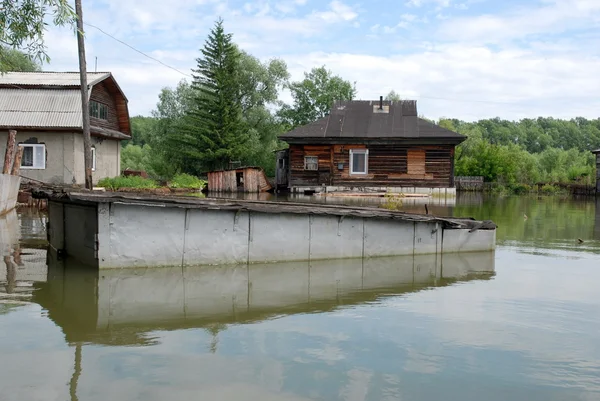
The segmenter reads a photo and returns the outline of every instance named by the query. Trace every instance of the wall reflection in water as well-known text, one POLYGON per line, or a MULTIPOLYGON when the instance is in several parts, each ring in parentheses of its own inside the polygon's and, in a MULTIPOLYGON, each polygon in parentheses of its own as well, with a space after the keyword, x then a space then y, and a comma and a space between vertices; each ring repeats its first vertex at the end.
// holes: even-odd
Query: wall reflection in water
POLYGON ((46 217, 35 210, 18 211, 13 210, 7 214, 0 216, 0 296, 14 298, 31 296, 33 282, 45 281, 47 276, 46 253, 46 238, 45 233, 46 217))
POLYGON ((384 297, 419 291, 426 288, 450 285, 456 282, 477 279, 488 279, 494 275, 494 252, 445 255, 425 255, 413 257, 320 261, 278 264, 184 268, 165 268, 94 271, 63 261, 50 260, 47 282, 37 284, 33 300, 48 310, 48 316, 63 328, 67 341, 72 343, 81 341, 116 345, 153 343, 147 333, 156 330, 168 330, 186 328, 212 328, 227 324, 259 321, 276 315, 326 311, 345 305, 353 305, 376 301, 384 297))

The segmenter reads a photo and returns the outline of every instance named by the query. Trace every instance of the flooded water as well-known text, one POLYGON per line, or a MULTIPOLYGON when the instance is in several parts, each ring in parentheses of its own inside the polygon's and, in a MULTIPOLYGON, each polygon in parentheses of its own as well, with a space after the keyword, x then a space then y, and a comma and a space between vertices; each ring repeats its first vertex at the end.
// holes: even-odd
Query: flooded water
MULTIPOLYGON (((486 198, 475 196, 462 196, 450 204, 428 205, 432 214, 493 219, 498 225, 496 253, 443 255, 441 269, 433 256, 243 266, 91 271, 68 260, 57 261, 45 253, 45 215, 23 211, 0 218, 0 400, 287 400, 388 400, 505 401, 600 400, 600 203, 553 198, 520 197, 486 198)), ((407 202, 399 207, 422 212, 422 204, 407 202)))

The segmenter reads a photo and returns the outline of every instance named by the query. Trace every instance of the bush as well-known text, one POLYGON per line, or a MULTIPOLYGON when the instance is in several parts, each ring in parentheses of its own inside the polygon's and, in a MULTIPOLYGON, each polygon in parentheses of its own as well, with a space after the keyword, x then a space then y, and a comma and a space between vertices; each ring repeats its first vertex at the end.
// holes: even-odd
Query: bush
POLYGON ((541 189, 541 192, 546 195, 551 195, 555 194, 560 190, 557 187, 549 184, 545 184, 541 189))
POLYGON ((200 179, 192 175, 186 174, 176 174, 170 182, 170 187, 173 188, 198 189, 202 189, 206 183, 206 181, 200 179))
POLYGON ((120 177, 109 178, 105 178, 99 181, 98 186, 114 191, 123 188, 153 189, 158 187, 155 181, 138 176, 118 176, 120 177))
POLYGON ((525 184, 512 184, 510 188, 511 192, 516 195, 522 195, 531 192, 531 188, 529 185, 525 184))

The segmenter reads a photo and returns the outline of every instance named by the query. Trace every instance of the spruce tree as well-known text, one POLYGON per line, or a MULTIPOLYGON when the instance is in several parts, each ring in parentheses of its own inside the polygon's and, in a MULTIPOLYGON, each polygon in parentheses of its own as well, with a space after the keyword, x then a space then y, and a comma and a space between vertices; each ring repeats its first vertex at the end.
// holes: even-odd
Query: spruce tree
POLYGON ((177 134, 172 136, 171 145, 175 146, 195 165, 185 169, 193 173, 210 170, 226 168, 230 161, 242 159, 249 136, 242 112, 239 78, 240 54, 232 40, 232 35, 224 33, 223 20, 219 19, 211 31, 201 52, 201 57, 197 59, 198 68, 194 70, 192 85, 194 94, 193 104, 183 120, 183 125, 177 134))

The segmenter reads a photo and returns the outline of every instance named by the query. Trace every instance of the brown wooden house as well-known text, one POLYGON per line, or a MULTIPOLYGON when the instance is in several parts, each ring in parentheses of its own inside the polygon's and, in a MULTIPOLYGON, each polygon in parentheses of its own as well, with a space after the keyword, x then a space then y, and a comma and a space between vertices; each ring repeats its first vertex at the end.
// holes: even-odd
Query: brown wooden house
POLYGON ((435 192, 433 188, 454 188, 454 156, 455 146, 464 141, 466 137, 418 117, 416 101, 340 101, 334 103, 328 116, 282 135, 280 139, 288 143, 290 148, 277 153, 277 185, 295 192, 357 190, 390 190, 396 192, 435 192))

